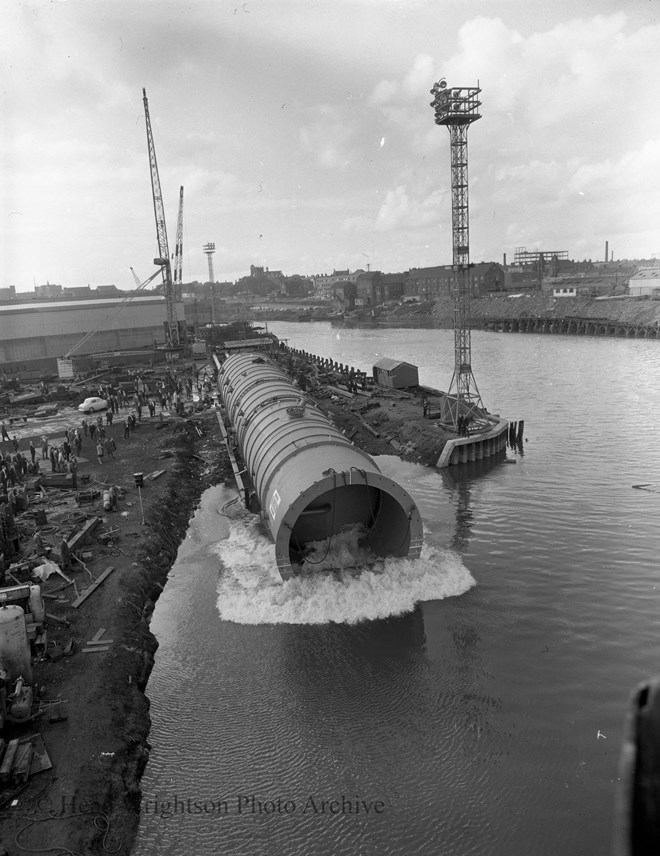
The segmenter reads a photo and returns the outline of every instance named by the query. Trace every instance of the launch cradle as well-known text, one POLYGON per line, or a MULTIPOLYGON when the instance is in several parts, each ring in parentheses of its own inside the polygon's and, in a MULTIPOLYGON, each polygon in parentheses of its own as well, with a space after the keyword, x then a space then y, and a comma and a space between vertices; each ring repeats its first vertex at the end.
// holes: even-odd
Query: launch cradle
POLYGON ((355 447, 289 379, 278 365, 255 353, 240 353, 227 358, 219 368, 218 387, 241 454, 260 503, 262 518, 275 544, 276 563, 282 577, 286 580, 302 568, 310 544, 328 539, 349 527, 361 527, 363 534, 360 544, 378 556, 419 557, 423 540, 423 525, 416 504, 402 487, 382 473, 372 458, 355 447))

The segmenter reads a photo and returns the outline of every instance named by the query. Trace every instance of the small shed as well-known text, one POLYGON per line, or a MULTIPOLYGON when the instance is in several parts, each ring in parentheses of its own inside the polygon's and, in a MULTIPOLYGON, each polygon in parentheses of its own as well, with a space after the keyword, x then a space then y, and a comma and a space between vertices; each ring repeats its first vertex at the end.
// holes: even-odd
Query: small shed
POLYGON ((632 296, 654 296, 660 287, 660 268, 647 268, 639 271, 632 276, 629 281, 629 294, 632 296))
POLYGON ((373 367, 373 375, 375 383, 380 386, 394 388, 401 388, 417 386, 419 382, 418 373, 418 367, 407 362, 390 358, 381 358, 373 367))

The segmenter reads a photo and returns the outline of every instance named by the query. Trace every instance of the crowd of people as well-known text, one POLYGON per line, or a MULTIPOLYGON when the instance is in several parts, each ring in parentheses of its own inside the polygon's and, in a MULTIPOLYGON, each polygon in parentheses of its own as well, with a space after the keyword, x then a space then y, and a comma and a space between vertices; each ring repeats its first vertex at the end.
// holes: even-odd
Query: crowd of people
POLYGON ((116 388, 102 385, 98 386, 98 396, 108 401, 108 412, 113 415, 119 413, 120 408, 132 406, 136 411, 138 421, 142 418, 143 410, 148 409, 150 417, 154 417, 160 406, 160 412, 169 411, 182 415, 185 407, 185 400, 193 397, 195 388, 201 398, 206 390, 210 390, 213 378, 209 376, 185 377, 178 376, 176 372, 168 372, 165 380, 149 379, 138 375, 135 382, 136 392, 130 397, 122 387, 116 388))
POLYGON ((155 417, 159 407, 161 414, 166 411, 184 415, 186 399, 191 399, 196 389, 200 401, 210 399, 214 379, 212 373, 194 377, 179 377, 176 372, 168 371, 165 380, 146 379, 137 374, 134 394, 129 395, 122 387, 98 386, 98 395, 107 401, 108 406, 104 416, 82 418, 78 426, 65 429, 63 439, 54 444, 44 433, 36 444, 31 438, 27 447, 22 449, 16 436, 11 436, 4 421, 0 422, 0 576, 5 562, 14 560, 19 551, 19 533, 14 519, 16 512, 27 507, 26 479, 40 475, 49 463, 51 473, 71 474, 72 489, 77 489, 79 461, 84 448, 87 458, 95 454, 99 465, 115 458, 117 447, 116 436, 128 441, 147 409, 150 417, 155 417), (127 408, 132 412, 120 416, 120 410, 127 408), (40 442, 41 456, 37 456, 40 442))
MULTIPOLYGON (((83 418, 79 426, 64 429, 62 441, 54 444, 44 433, 39 440, 41 454, 39 458, 34 440, 30 439, 27 449, 22 450, 16 436, 9 437, 5 424, 1 422, 0 477, 0 576, 7 561, 11 562, 19 553, 19 534, 14 515, 27 507, 26 480, 31 477, 38 477, 49 463, 51 473, 71 474, 71 486, 75 491, 78 487, 78 460, 85 446, 91 445, 90 456, 95 452, 99 465, 108 459, 114 459, 117 446, 114 437, 109 435, 108 429, 113 423, 113 408, 106 410, 105 419, 100 414, 95 420, 83 418)), ((127 440, 137 424, 138 419, 135 413, 129 413, 123 420, 123 436, 127 440)))

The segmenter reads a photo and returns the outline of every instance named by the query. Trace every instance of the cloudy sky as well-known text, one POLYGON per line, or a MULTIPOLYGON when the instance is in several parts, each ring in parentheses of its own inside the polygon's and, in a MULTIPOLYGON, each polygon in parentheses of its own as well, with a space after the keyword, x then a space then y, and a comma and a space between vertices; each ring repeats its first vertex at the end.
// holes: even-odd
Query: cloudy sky
POLYGON ((452 86, 482 85, 482 117, 469 131, 471 261, 512 259, 515 248, 567 250, 572 258, 603 259, 607 239, 616 259, 660 255, 660 0, 220 0, 4 0, 0 5, 2 80, 0 96, 1 205, 0 284, 27 291, 47 281, 68 286, 109 284, 132 289, 131 265, 143 280, 152 273, 157 248, 141 88, 147 89, 171 249, 175 246, 179 186, 185 186, 183 281, 209 278, 203 243, 215 241, 215 279, 231 281, 249 272, 251 263, 302 275, 358 267, 393 271, 451 262, 449 133, 434 124, 428 89, 441 76, 452 86))

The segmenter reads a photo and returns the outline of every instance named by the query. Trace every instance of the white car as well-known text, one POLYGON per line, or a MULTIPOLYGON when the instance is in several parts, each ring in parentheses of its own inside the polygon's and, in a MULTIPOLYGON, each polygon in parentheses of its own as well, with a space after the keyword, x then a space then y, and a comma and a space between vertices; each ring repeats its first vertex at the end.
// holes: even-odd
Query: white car
POLYGON ((98 411, 107 410, 108 405, 106 400, 98 397, 87 397, 78 407, 78 411, 89 414, 98 411))

